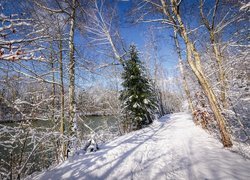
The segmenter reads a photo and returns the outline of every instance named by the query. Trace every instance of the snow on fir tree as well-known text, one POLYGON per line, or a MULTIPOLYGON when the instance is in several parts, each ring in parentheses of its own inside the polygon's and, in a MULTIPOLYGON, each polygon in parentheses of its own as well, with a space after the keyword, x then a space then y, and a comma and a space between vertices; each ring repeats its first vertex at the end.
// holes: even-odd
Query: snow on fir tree
POLYGON ((123 102, 123 108, 126 115, 126 122, 131 124, 134 129, 141 129, 145 125, 152 123, 153 114, 156 107, 156 100, 152 85, 146 75, 145 69, 143 65, 138 56, 138 52, 135 45, 131 45, 129 52, 129 59, 125 62, 124 67, 124 71, 122 74, 123 84, 122 82, 123 89, 120 98, 123 102))

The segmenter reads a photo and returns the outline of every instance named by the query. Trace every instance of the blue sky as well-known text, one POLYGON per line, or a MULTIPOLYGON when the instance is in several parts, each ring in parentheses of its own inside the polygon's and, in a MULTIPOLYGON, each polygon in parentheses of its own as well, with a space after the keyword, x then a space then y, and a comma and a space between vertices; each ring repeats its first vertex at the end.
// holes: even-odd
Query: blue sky
MULTIPOLYGON (((136 44, 141 54, 146 52, 145 45, 148 41, 147 36, 147 31, 150 25, 151 26, 153 25, 151 24, 142 24, 132 25, 127 23, 126 21, 127 19, 126 14, 131 7, 132 3, 132 1, 120 0, 117 5, 119 13, 120 19, 120 25, 121 25, 120 29, 122 38, 123 38, 127 45, 131 44, 132 43, 136 44)), ((166 29, 159 33, 159 32, 156 34, 161 36, 161 40, 157 43, 160 47, 158 53, 158 54, 161 59, 161 64, 167 69, 171 70, 175 68, 176 68, 177 62, 177 56, 175 52, 173 42, 167 29, 166 29)), ((8 15, 14 13, 22 13, 17 9, 12 7, 14 1, 13 0, 9 1, 8 0, 4 0, 2 5, 4 5, 4 7, 3 11, 8 15)), ((79 45, 85 42, 83 42, 80 34, 76 33, 76 35, 75 39, 77 44, 79 45)))
MULTIPOLYGON (((150 26, 153 26, 153 24, 145 24, 129 25, 126 21, 126 13, 128 12, 132 5, 132 1, 128 0, 121 0, 118 2, 118 6, 121 24, 121 33, 122 37, 125 41, 128 44, 135 43, 138 47, 139 50, 142 54, 145 50, 145 43, 147 43, 147 31, 150 26)), ((172 69, 176 67, 178 59, 174 46, 172 38, 170 37, 170 33, 169 29, 162 29, 161 32, 157 31, 157 35, 161 38, 158 42, 158 44, 160 47, 158 53, 161 58, 161 61, 164 65, 166 69, 172 69)))
MULTIPOLYGON (((144 23, 136 24, 131 24, 127 22, 128 17, 127 16, 128 11, 131 9, 132 2, 130 1, 119 1, 117 4, 118 11, 119 17, 119 21, 121 37, 125 42, 128 47, 132 43, 136 45, 141 55, 146 52, 145 46, 148 41, 148 36, 147 32, 150 26, 154 26, 150 23, 146 24, 144 23)), ((159 35, 160 37, 157 41, 157 45, 159 46, 158 51, 158 55, 160 58, 160 64, 166 69, 166 73, 170 76, 174 76, 178 74, 177 63, 178 63, 178 59, 173 42, 174 42, 171 36, 170 29, 165 28, 167 29, 163 29, 160 31, 156 31, 158 37, 159 35)), ((98 75, 92 74, 94 75, 90 75, 97 81, 104 82, 106 77, 102 77, 98 75)), ((77 43, 78 44, 80 45, 82 43, 80 36, 76 37, 77 43)), ((88 82, 85 81, 85 85, 89 86, 93 83, 97 83, 91 80, 88 82)))

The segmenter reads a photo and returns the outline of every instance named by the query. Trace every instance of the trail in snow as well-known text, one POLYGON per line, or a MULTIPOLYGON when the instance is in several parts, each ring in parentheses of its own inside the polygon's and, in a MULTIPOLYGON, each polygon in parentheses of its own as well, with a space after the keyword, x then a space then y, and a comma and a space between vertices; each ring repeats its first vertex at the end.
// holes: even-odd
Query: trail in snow
POLYGON ((53 180, 60 179, 84 179, 89 180, 96 179, 129 179, 148 180, 173 179, 177 180, 186 179, 194 180, 223 179, 228 180, 235 179, 250 180, 250 161, 245 159, 239 155, 231 152, 223 148, 220 142, 212 137, 199 127, 195 126, 191 119, 190 115, 186 113, 176 113, 162 118, 156 121, 149 127, 123 136, 101 147, 101 150, 94 153, 76 156, 66 161, 62 164, 51 170, 32 178, 33 179, 53 180))

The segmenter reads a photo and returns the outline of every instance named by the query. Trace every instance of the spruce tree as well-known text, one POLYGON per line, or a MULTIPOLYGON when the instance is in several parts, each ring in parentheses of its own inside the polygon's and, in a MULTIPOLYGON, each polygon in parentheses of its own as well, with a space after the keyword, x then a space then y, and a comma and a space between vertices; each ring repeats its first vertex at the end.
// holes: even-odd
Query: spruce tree
POLYGON ((139 60, 138 53, 135 46, 131 44, 129 52, 129 58, 124 64, 124 71, 122 74, 123 84, 122 82, 123 89, 121 93, 120 99, 122 100, 123 104, 123 108, 127 116, 127 120, 130 119, 132 124, 133 129, 141 129, 145 125, 152 123, 152 116, 156 107, 156 102, 155 97, 152 86, 149 79, 147 78, 145 70, 141 61, 139 60))

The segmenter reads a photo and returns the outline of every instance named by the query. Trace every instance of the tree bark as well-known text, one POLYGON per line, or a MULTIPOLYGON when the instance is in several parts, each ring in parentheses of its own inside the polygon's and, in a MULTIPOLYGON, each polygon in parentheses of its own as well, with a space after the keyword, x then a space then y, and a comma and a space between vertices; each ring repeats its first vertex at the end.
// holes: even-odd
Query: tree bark
POLYGON ((52 83, 53 81, 52 86, 52 115, 51 117, 54 124, 55 122, 55 102, 56 98, 55 100, 56 88, 54 81, 55 82, 54 64, 53 51, 52 47, 53 48, 51 44, 51 51, 50 58, 51 62, 52 78, 52 83))
MULTIPOLYGON (((190 66, 193 72, 197 78, 200 84, 208 99, 211 109, 213 112, 218 125, 224 147, 231 147, 232 143, 230 135, 226 127, 225 120, 221 112, 218 101, 211 86, 202 69, 200 55, 196 49, 194 44, 189 40, 188 34, 184 25, 181 17, 179 13, 179 8, 177 4, 176 0, 171 0, 172 10, 172 11, 175 16, 178 23, 179 28, 179 32, 184 41, 186 45, 187 59, 190 66)), ((167 14, 168 18, 170 14, 167 10, 166 2, 163 0, 161 0, 163 7, 165 6, 165 12, 167 12, 167 14)))
MULTIPOLYGON (((60 37, 59 46, 59 63, 60 79, 60 92, 61 106, 60 123, 60 131, 63 136, 65 132, 65 100, 64 96, 65 94, 64 88, 63 67, 63 53, 62 47, 63 49, 62 42, 63 44, 61 35, 60 37)), ((66 147, 64 142, 62 142, 61 145, 62 159, 64 160, 66 156, 66 147)))
MULTIPOLYGON (((69 42, 69 131, 68 135, 72 138, 73 136, 73 140, 77 135, 76 132, 75 119, 76 111, 75 92, 75 61, 74 46, 74 42, 75 24, 75 20, 76 4, 76 0, 72 0, 72 7, 70 17, 70 23, 69 42)), ((67 152, 66 157, 68 157, 70 150, 71 149, 75 148, 75 140, 71 141, 73 142, 68 141, 67 146, 67 152)))
POLYGON ((69 61, 70 59, 69 66, 69 117, 70 131, 69 135, 73 135, 75 134, 74 130, 75 108, 76 110, 75 95, 75 66, 74 47, 74 41, 75 23, 75 18, 76 4, 76 0, 72 0, 72 9, 70 17, 70 24, 69 43, 69 61))

